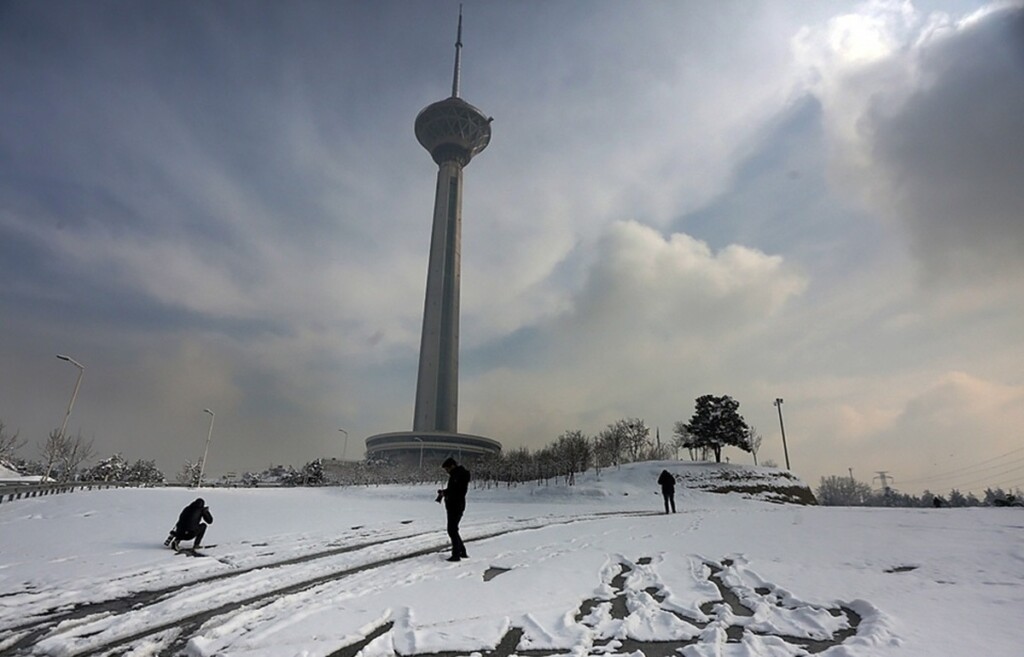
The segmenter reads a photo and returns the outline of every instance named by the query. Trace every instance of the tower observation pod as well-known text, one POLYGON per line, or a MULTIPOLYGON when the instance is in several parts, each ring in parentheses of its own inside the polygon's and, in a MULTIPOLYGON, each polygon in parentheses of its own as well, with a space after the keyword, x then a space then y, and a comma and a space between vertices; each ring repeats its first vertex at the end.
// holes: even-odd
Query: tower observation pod
POLYGON ((386 456, 422 462, 425 449, 432 458, 444 455, 477 457, 501 452, 501 444, 491 439, 458 433, 458 388, 463 168, 490 143, 492 119, 460 97, 462 15, 460 7, 451 97, 426 106, 415 119, 415 134, 418 141, 429 153, 438 166, 428 266, 413 424, 413 431, 374 435, 366 440, 368 458, 386 456))

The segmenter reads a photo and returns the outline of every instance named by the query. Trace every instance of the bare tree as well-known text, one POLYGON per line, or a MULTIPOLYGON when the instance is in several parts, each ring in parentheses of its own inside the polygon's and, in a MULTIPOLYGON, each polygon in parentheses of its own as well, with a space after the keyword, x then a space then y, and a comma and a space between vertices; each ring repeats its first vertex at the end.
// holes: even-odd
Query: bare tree
POLYGON ((74 438, 66 437, 65 436, 61 462, 62 470, 60 480, 63 484, 73 478, 74 474, 81 464, 87 461, 93 456, 94 452, 92 439, 84 441, 80 432, 74 438))
POLYGON ((749 424, 748 428, 747 439, 747 443, 749 450, 752 454, 755 466, 758 466, 757 458, 757 454, 763 441, 763 437, 757 430, 755 426, 749 424))
POLYGON ((628 418, 615 423, 616 431, 621 432, 623 446, 629 457, 631 462, 636 462, 640 460, 642 456, 650 445, 649 437, 650 433, 649 429, 641 418, 628 418))
POLYGON ((527 448, 517 448, 506 453, 504 458, 505 466, 505 481, 508 486, 528 481, 533 462, 533 458, 527 448))
POLYGON ((688 423, 681 421, 677 421, 675 425, 674 432, 675 439, 673 444, 677 449, 685 449, 688 451, 691 461, 705 461, 709 460, 712 453, 711 448, 701 443, 697 436, 690 432, 688 423))
POLYGON ((43 482, 51 478, 63 483, 71 479, 76 469, 93 455, 93 441, 83 439, 80 433, 73 437, 62 434, 58 428, 51 431, 40 450, 45 466, 43 482))
POLYGON ((678 458, 678 453, 671 444, 662 442, 660 436, 660 430, 656 430, 656 436, 654 441, 647 440, 647 445, 641 454, 639 460, 648 461, 653 461, 670 460, 674 458, 678 458), (675 451, 675 456, 672 455, 675 451))
POLYGON ((668 444, 654 444, 649 446, 649 447, 642 456, 642 460, 654 461, 669 460, 673 459, 673 448, 668 444))
POLYGON ((50 479, 54 464, 59 462, 61 458, 64 443, 64 439, 63 435, 59 429, 54 429, 49 434, 46 440, 40 448, 40 454, 45 465, 42 479, 39 481, 42 483, 50 479))
POLYGON ((621 432, 617 431, 614 424, 610 425, 595 438, 595 445, 594 449, 595 457, 599 467, 619 466, 623 450, 623 438, 621 432))
POLYGON ((831 476, 821 478, 816 494, 819 504, 826 506, 856 506, 866 504, 872 494, 871 487, 863 482, 856 481, 851 477, 831 476))
POLYGON ((692 445, 696 441, 689 431, 686 423, 682 421, 677 421, 674 426, 672 446, 677 450, 677 454, 680 449, 686 449, 690 454, 691 460, 695 460, 692 445))
POLYGON ((25 445, 26 440, 20 438, 17 431, 12 434, 7 433, 4 422, 0 419, 0 463, 13 463, 16 451, 25 445))
POLYGON ((566 477, 567 485, 574 485, 576 472, 584 472, 588 469, 591 456, 591 447, 590 442, 581 430, 571 430, 563 433, 557 440, 554 447, 558 462, 562 467, 562 474, 566 477))
POLYGON ((556 482, 559 475, 565 471, 566 467, 562 461, 562 456, 554 445, 548 445, 532 455, 533 474, 535 479, 539 482, 543 481, 546 486, 551 478, 555 478, 556 482))

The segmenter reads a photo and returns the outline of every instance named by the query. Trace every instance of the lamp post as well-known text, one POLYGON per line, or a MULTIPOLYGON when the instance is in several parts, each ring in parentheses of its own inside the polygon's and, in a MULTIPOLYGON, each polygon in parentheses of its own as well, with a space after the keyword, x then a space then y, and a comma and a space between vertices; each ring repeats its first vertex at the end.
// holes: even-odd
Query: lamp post
POLYGON ((780 421, 780 427, 784 450, 787 471, 790 470, 790 463, 789 459, 783 420, 782 410, 783 398, 776 398, 772 404, 777 407, 780 421))
POLYGON ((212 437, 212 433, 215 417, 215 413, 211 410, 207 408, 202 410, 211 417, 205 449, 203 458, 201 463, 199 476, 197 484, 197 488, 201 488, 203 480, 210 442, 212 437))
POLYGON ((346 460, 347 444, 349 436, 347 430, 339 427, 338 431, 343 433, 345 439, 343 449, 343 453, 342 460, 344 461, 346 460))
MULTIPOLYGON (((76 367, 79 371, 74 389, 71 397, 60 429, 59 438, 64 438, 70 414, 72 410, 78 394, 84 373, 84 366, 71 357, 57 353, 56 357, 61 360, 68 362, 76 367)), ((49 463, 44 478, 39 482, 42 483, 49 479, 53 463, 49 463)))
POLYGON ((56 358, 70 363, 79 369, 77 380, 68 406, 64 417, 60 432, 61 438, 64 435, 70 414, 77 397, 84 372, 85 367, 71 357, 57 353, 56 358))
POLYGON ((413 440, 419 441, 420 445, 419 470, 422 470, 423 462, 423 440, 419 437, 413 436, 413 440))

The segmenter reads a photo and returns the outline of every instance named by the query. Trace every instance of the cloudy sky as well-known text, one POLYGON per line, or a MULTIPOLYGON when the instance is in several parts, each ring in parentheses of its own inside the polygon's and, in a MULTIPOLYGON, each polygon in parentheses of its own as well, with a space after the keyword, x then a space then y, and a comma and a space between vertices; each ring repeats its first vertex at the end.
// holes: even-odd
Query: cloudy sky
MULTIPOLYGON (((730 394, 765 438, 760 457, 784 463, 775 398, 781 396, 792 468, 809 482, 851 470, 864 481, 883 469, 907 492, 1024 485, 1024 27, 1024 3, 936 2, 469 2, 465 3, 462 96, 494 118, 492 144, 465 170, 460 431, 494 437, 509 447, 542 447, 570 428, 594 434, 621 417, 641 417, 667 441, 701 394, 730 394)), ((68 428, 94 440, 97 454, 154 459, 169 475, 202 453, 211 407, 216 413, 210 471, 239 471, 330 456, 358 457, 368 434, 410 429, 436 167, 412 134, 417 111, 449 93, 458 2, 227 2, 4 2, 0 8, 0 419, 30 441, 25 456, 62 420, 78 371, 54 355, 69 354, 87 368, 68 428)))

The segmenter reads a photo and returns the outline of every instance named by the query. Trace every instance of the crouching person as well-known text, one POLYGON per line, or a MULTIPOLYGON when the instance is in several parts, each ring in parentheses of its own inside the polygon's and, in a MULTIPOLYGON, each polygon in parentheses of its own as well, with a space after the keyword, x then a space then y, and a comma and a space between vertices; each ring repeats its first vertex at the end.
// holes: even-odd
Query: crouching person
POLYGON ((177 550, 181 541, 194 540, 192 550, 200 547, 207 527, 207 523, 212 524, 213 520, 212 514, 202 498, 198 498, 183 509, 176 524, 165 541, 165 545, 169 545, 172 549, 177 550))

